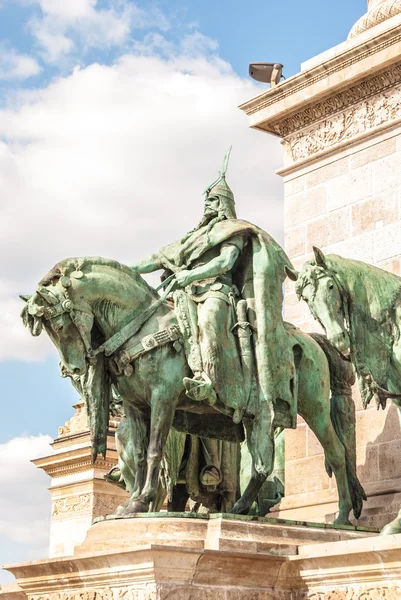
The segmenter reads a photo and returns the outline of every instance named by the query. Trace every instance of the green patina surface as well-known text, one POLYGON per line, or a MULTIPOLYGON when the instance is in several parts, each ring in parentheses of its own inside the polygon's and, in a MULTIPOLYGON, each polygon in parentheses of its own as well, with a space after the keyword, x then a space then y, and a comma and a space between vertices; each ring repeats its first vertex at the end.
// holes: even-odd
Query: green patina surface
MULTIPOLYGON (((320 249, 314 248, 315 260, 306 262, 297 277, 296 290, 299 297, 306 301, 313 316, 321 323, 330 341, 341 353, 349 358, 357 376, 363 402, 365 409, 374 400, 378 409, 386 407, 387 400, 391 399, 397 407, 399 417, 401 422, 401 278, 387 271, 360 261, 349 259, 336 255, 324 255, 320 249)), ((387 534, 401 533, 401 510, 398 517, 384 528, 382 533, 387 534)))
POLYGON ((358 519, 365 496, 356 474, 355 429, 349 365, 323 336, 312 337, 282 321, 284 278, 297 275, 283 249, 268 233, 236 216, 234 196, 226 181, 227 153, 219 179, 207 188, 202 219, 190 233, 131 267, 100 257, 69 258, 58 263, 40 282, 21 313, 24 323, 35 336, 44 329, 60 352, 62 376, 69 377, 86 403, 94 461, 98 453, 105 454, 109 412, 119 397, 123 415, 116 436, 119 461, 118 470, 109 477, 129 490, 130 499, 115 512, 122 516, 158 510, 167 493, 171 510, 181 512, 190 496, 196 507, 205 506, 213 512, 247 514, 255 509, 263 514, 283 493, 282 445, 277 445, 276 435, 285 427, 296 427, 296 413, 301 414, 323 445, 329 475, 335 474, 339 493, 339 512, 336 524, 348 524, 351 509, 358 519), (165 290, 158 294, 140 275, 161 269, 165 290), (243 482, 240 482, 240 445, 246 435, 248 458, 243 460, 243 482), (275 467, 275 449, 280 463, 268 483, 264 484, 275 467))

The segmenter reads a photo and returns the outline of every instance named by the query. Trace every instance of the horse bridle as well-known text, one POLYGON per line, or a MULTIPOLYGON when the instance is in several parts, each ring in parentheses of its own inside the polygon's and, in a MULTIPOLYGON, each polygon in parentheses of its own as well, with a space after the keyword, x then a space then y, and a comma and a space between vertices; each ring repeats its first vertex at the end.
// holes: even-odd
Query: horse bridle
POLYGON ((92 314, 76 306, 69 297, 68 292, 71 283, 68 278, 63 277, 64 281, 61 283, 65 290, 65 298, 60 300, 57 296, 44 287, 37 288, 37 293, 43 297, 46 302, 50 302, 53 304, 46 306, 35 306, 27 309, 30 315, 37 317, 41 317, 50 322, 54 319, 64 314, 68 314, 71 320, 78 331, 85 348, 86 358, 91 363, 95 355, 92 349, 90 342, 80 319, 76 319, 76 313, 81 313, 93 318, 92 314), (53 299, 59 300, 57 304, 53 303, 53 299))
MULTIPOLYGON (((112 336, 101 345, 97 349, 93 350, 88 337, 80 319, 76 319, 76 313, 82 313, 94 319, 94 315, 76 306, 69 296, 68 289, 71 285, 69 278, 61 277, 61 284, 65 290, 64 292, 65 298, 57 303, 44 307, 36 307, 36 311, 31 310, 30 314, 37 317, 43 317, 49 321, 64 314, 69 315, 79 334, 83 343, 86 352, 85 357, 89 364, 93 364, 95 359, 98 354, 104 352, 108 357, 114 354, 125 342, 129 340, 156 311, 165 301, 176 283, 175 277, 168 277, 168 284, 163 293, 158 300, 149 306, 147 302, 141 305, 135 312, 134 318, 120 330, 112 336)), ((52 302, 52 297, 57 299, 56 295, 41 287, 36 290, 47 302, 52 302)), ((148 349, 152 349, 152 344, 148 349)), ((161 283, 165 286, 166 282, 161 283)))
MULTIPOLYGON (((373 378, 372 374, 365 369, 363 364, 360 360, 355 352, 352 352, 352 348, 356 348, 356 343, 352 331, 350 313, 350 298, 348 293, 343 288, 335 273, 323 271, 321 275, 314 277, 315 293, 316 295, 317 281, 325 277, 330 277, 336 285, 342 301, 342 309, 350 341, 351 351, 351 355, 350 360, 354 363, 355 369, 359 375, 363 378, 366 383, 370 388, 373 395, 379 394, 390 399, 397 399, 401 397, 401 394, 389 391, 379 385, 373 378)), ((310 308, 311 312, 316 319, 322 324, 319 318, 315 315, 313 310, 310 308)), ((384 407, 380 400, 380 404, 384 407)))

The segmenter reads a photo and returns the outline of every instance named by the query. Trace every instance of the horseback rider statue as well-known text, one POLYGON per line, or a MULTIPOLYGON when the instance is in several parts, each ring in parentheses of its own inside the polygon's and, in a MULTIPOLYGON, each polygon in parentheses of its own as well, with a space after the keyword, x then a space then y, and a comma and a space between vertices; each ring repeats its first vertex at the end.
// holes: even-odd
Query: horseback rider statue
MULTIPOLYGON (((290 263, 282 250, 270 236, 246 222, 237 219, 233 193, 226 181, 226 174, 231 146, 225 156, 221 173, 218 178, 205 192, 204 214, 198 226, 179 241, 167 246, 134 266, 139 273, 148 273, 164 268, 164 280, 175 278, 177 289, 173 293, 174 304, 184 342, 188 363, 193 373, 193 378, 185 377, 184 381, 187 397, 213 405, 217 403, 229 409, 235 423, 240 423, 250 403, 252 390, 258 387, 251 384, 255 375, 252 363, 255 350, 250 339, 252 329, 263 329, 259 325, 261 311, 269 313, 269 305, 262 300, 270 294, 259 287, 266 278, 270 263, 280 258, 290 268, 290 263), (255 273, 259 280, 255 285, 255 273)), ((288 352, 284 362, 277 360, 278 375, 274 358, 274 350, 270 352, 267 374, 272 373, 272 379, 280 380, 278 396, 292 407, 291 418, 295 417, 293 390, 290 390, 290 381, 293 377, 292 349, 288 348, 288 352)), ((280 299, 273 323, 278 315, 281 322, 281 289, 272 292, 280 299)), ((267 325, 262 341, 264 352, 267 348, 265 336, 272 325, 267 325)), ((281 350, 285 352, 285 343, 280 339, 281 350)))

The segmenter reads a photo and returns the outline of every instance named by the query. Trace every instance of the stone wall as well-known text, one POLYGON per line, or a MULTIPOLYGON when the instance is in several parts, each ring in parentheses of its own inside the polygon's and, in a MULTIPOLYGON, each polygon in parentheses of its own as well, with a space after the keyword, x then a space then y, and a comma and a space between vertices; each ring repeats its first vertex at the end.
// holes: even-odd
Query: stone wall
MULTIPOLYGON (((397 127, 385 134, 371 139, 364 144, 349 148, 321 164, 315 164, 301 174, 286 178, 285 189, 285 248, 297 269, 313 256, 312 247, 317 246, 326 253, 333 253, 374 264, 400 275, 401 233, 401 130, 397 127)), ((358 474, 369 495, 399 491, 401 481, 401 441, 399 420, 395 407, 391 406, 385 411, 378 412, 375 405, 363 410, 358 389, 355 385, 358 474)), ((300 417, 297 430, 286 432, 286 502, 281 505, 294 511, 290 515, 299 518, 302 514, 312 518, 318 492, 323 503, 331 502, 336 483, 325 473, 322 446, 300 417), (306 512, 303 507, 312 506, 306 512)), ((291 281, 286 286, 285 318, 306 331, 320 331, 319 325, 311 316, 305 303, 298 301, 291 281)), ((361 523, 373 526, 380 526, 397 514, 400 501, 398 497, 387 500, 385 510, 380 497, 370 498, 370 508, 364 511, 361 523)), ((324 516, 329 519, 334 506, 327 506, 328 513, 324 516)))
MULTIPOLYGON (((401 275, 401 168, 401 2, 380 0, 370 2, 368 12, 352 30, 348 40, 303 64, 301 72, 240 106, 249 115, 250 127, 279 136, 282 140, 284 166, 279 172, 285 183, 285 248, 297 269, 313 256, 312 247, 317 246, 325 252, 365 261, 401 275)), ((359 524, 380 527, 396 515, 401 505, 401 435, 397 412, 393 406, 377 413, 375 405, 363 410, 357 387, 355 387, 358 474, 369 497, 359 524)), ((337 507, 336 484, 326 475, 321 445, 300 417, 297 429, 285 433, 285 466, 286 498, 274 509, 279 517, 329 522, 334 518, 337 507)), ((285 318, 306 331, 319 331, 319 325, 310 315, 306 304, 297 300, 292 282, 286 282, 285 318)))

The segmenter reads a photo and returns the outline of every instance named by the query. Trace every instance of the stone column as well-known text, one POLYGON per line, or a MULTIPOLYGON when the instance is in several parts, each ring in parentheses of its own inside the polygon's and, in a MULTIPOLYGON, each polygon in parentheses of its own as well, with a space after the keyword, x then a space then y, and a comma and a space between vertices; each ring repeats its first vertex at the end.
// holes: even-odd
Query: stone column
MULTIPOLYGON (((279 171, 285 182, 285 247, 296 268, 312 257, 312 245, 320 247, 323 251, 362 260, 401 275, 401 0, 369 2, 369 10, 347 41, 304 63, 300 73, 240 106, 248 114, 251 127, 283 138, 284 167, 279 171)), ((394 406, 378 413, 374 405, 365 411, 355 389, 358 473, 370 498, 358 524, 380 527, 396 515, 401 505, 401 440, 399 420, 394 406)), ((337 493, 335 483, 326 476, 321 445, 300 418, 298 429, 286 431, 286 496, 278 508, 280 517, 320 521, 332 521, 336 509, 337 493)), ((292 283, 286 283, 286 320, 308 331, 318 331, 319 327, 309 314, 306 304, 297 300, 292 283)))
POLYGON ((51 445, 54 451, 52 455, 34 460, 34 464, 52 477, 50 491, 52 502, 52 511, 50 527, 50 545, 49 558, 72 555, 75 546, 83 542, 94 518, 112 513, 118 505, 125 501, 128 495, 124 490, 104 480, 104 476, 117 462, 117 454, 115 444, 115 431, 118 421, 111 419, 107 445, 106 460, 99 456, 94 464, 91 463, 91 445, 85 409, 82 401, 74 406, 76 412, 72 418, 59 428, 58 436, 51 445))

